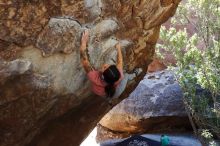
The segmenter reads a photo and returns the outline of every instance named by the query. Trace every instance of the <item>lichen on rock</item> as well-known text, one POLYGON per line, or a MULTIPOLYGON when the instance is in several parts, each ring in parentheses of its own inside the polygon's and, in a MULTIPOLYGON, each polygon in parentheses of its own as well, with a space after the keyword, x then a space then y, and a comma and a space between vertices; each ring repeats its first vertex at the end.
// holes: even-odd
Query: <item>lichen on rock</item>
POLYGON ((82 31, 82 27, 81 26, 78 22, 64 17, 65 18, 60 17, 62 18, 51 18, 48 24, 44 29, 38 36, 36 46, 43 51, 43 56, 48 56, 58 52, 62 52, 68 54, 69 54, 73 51, 78 49, 80 45, 80 35, 82 31))

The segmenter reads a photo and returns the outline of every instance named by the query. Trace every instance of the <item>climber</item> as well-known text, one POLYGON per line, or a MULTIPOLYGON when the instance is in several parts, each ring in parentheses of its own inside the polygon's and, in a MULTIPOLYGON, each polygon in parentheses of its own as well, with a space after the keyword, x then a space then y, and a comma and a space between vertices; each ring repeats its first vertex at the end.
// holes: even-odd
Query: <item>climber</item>
POLYGON ((81 44, 80 51, 81 62, 87 74, 88 79, 91 81, 92 85, 92 91, 96 94, 102 97, 106 97, 109 98, 113 97, 116 90, 116 88, 120 82, 123 78, 123 60, 122 56, 121 47, 119 43, 116 44, 117 52, 117 65, 104 64, 102 65, 100 70, 95 70, 91 65, 88 58, 86 50, 87 48, 87 43, 89 39, 89 31, 87 30, 86 29, 83 33, 81 40, 81 44))

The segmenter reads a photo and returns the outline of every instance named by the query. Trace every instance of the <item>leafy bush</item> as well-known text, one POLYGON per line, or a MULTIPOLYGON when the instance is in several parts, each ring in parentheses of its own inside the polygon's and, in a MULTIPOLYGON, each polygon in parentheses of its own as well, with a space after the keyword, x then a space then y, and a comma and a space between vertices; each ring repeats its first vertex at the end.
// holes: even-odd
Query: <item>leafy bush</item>
POLYGON ((210 131, 220 138, 220 0, 188 0, 188 1, 180 5, 176 13, 176 16, 172 18, 171 22, 172 24, 170 28, 161 27, 160 37, 161 41, 157 46, 158 50, 156 50, 158 56, 164 56, 161 54, 157 51, 162 49, 172 54, 175 58, 177 62, 178 70, 177 74, 178 80, 183 90, 184 94, 184 101, 186 108, 199 128, 196 132, 199 133, 201 129, 210 129, 210 131), (190 34, 186 28, 178 30, 174 27, 179 26, 187 26, 191 25, 195 31, 194 34, 190 34), (201 92, 205 94, 200 95, 201 92))

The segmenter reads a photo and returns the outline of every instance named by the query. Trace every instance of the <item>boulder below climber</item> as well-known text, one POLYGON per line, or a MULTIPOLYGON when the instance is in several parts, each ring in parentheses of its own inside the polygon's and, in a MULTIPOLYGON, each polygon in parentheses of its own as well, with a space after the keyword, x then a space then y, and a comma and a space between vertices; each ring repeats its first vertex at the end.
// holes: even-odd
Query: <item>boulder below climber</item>
POLYGON ((107 114, 103 118, 100 122, 100 126, 98 128, 98 134, 97 138, 99 142, 110 138, 129 136, 127 135, 138 133, 161 132, 170 132, 185 131, 191 127, 186 113, 184 107, 182 100, 183 95, 180 87, 175 78, 173 73, 168 70, 152 73, 147 74, 144 78, 130 95, 129 97, 116 106, 107 114))

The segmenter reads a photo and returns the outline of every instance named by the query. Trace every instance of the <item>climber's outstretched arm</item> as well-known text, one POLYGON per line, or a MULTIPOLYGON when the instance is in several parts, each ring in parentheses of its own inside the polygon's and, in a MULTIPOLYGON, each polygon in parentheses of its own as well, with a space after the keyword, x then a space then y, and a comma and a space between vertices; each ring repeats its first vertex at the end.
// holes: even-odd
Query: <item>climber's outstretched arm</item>
POLYGON ((120 43, 118 43, 116 44, 117 52, 117 65, 118 69, 119 69, 123 70, 123 58, 121 50, 121 47, 120 43))
POLYGON ((80 54, 81 62, 84 68, 87 73, 92 70, 93 70, 93 69, 89 61, 86 50, 87 46, 87 44, 89 37, 89 31, 87 30, 86 29, 83 33, 81 41, 80 52, 80 54))

